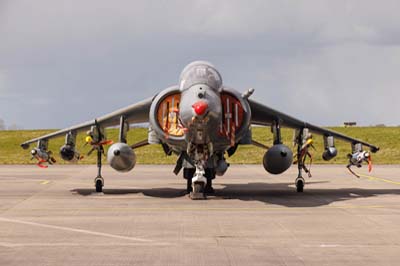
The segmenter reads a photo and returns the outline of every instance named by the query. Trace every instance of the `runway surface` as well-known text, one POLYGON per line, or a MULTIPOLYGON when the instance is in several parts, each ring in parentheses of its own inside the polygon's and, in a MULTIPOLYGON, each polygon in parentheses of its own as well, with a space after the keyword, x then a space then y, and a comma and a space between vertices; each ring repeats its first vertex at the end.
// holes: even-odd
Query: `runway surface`
POLYGON ((306 180, 305 193, 296 193, 293 184, 297 173, 294 167, 281 176, 269 176, 260 165, 232 166, 224 177, 219 177, 214 183, 216 194, 203 201, 192 201, 184 194, 185 180, 172 174, 173 166, 147 166, 139 165, 129 174, 120 174, 107 167, 104 169, 105 185, 104 193, 94 193, 93 179, 96 173, 96 166, 55 166, 44 170, 34 166, 0 166, 0 265, 365 265, 400 265, 400 166, 376 166, 370 177, 355 178, 342 166, 313 166, 313 178, 306 180))

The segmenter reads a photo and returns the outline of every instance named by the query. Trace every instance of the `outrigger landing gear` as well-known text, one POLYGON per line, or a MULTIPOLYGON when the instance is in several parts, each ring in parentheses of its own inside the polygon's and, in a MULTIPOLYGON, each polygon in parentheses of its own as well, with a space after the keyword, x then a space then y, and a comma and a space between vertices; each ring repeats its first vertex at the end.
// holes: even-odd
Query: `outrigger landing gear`
POLYGON ((97 176, 99 177, 96 177, 94 181, 95 181, 95 184, 96 192, 102 192, 104 184, 104 180, 101 176, 97 176))
POLYGON ((96 178, 94 180, 96 191, 97 192, 102 192, 104 184, 104 180, 102 176, 101 176, 102 158, 102 153, 101 149, 98 149, 97 152, 97 162, 98 174, 96 178))
POLYGON ((297 192, 303 192, 304 187, 305 183, 305 181, 303 177, 301 176, 300 176, 296 178, 295 183, 297 192))
POLYGON ((311 178, 311 175, 309 171, 305 165, 305 159, 307 155, 311 157, 309 154, 308 150, 308 146, 312 146, 312 141, 308 142, 309 135, 312 136, 308 133, 308 129, 304 128, 298 132, 297 139, 295 137, 295 140, 297 144, 297 161, 296 161, 298 168, 298 175, 295 181, 296 189, 297 192, 303 192, 305 184, 305 180, 302 175, 303 169, 311 178))

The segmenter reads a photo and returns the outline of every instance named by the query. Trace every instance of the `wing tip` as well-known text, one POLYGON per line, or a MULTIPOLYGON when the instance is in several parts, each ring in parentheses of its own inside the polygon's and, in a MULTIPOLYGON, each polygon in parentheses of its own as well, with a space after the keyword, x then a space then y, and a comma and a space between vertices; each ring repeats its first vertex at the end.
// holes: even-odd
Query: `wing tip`
POLYGON ((371 152, 375 153, 380 150, 380 147, 371 146, 370 148, 371 152))
POLYGON ((27 143, 23 143, 19 146, 21 146, 21 148, 26 149, 24 150, 28 149, 30 145, 27 143))

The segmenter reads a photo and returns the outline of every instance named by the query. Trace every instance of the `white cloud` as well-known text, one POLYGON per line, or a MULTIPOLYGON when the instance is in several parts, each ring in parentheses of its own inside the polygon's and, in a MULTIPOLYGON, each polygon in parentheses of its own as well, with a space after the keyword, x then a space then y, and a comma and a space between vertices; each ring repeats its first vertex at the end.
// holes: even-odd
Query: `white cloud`
POLYGON ((27 40, 40 43, 47 41, 58 41, 91 38, 121 32, 129 33, 127 37, 144 35, 148 36, 155 33, 209 35, 217 37, 231 36, 242 37, 257 35, 265 35, 308 34, 313 33, 323 41, 334 41, 363 39, 370 40, 376 38, 385 31, 397 29, 400 22, 400 18, 397 14, 398 2, 389 0, 382 3, 374 1, 276 1, 255 0, 251 1, 236 1, 228 0, 214 1, 210 0, 194 1, 179 0, 175 1, 120 1, 116 3, 105 0, 67 1, 42 0, 38 1, 9 1, 5 12, 1 29, 20 41, 27 40))
POLYGON ((4 100, 0 106, 0 113, 8 112, 6 119, 28 127, 60 127, 101 114, 151 95, 177 81, 180 69, 191 60, 202 59, 210 60, 219 67, 227 84, 239 88, 256 87, 254 97, 275 107, 316 123, 329 124, 341 123, 345 119, 353 119, 366 124, 400 124, 395 114, 400 113, 397 105, 387 103, 400 95, 398 78, 400 37, 398 9, 398 1, 286 1, 244 1, 232 0, 122 1, 115 2, 103 0, 69 1, 42 0, 36 1, 11 1, 0 2, 0 36, 6 36, 0 43, 0 86, 0 95, 5 95, 5 78, 1 73, 7 73, 7 92, 20 97, 12 105, 4 100), (35 121, 34 113, 43 115, 42 121, 35 121))
POLYGON ((1 71, 0 69, 0 97, 4 97, 6 93, 6 83, 5 76, 1 71))

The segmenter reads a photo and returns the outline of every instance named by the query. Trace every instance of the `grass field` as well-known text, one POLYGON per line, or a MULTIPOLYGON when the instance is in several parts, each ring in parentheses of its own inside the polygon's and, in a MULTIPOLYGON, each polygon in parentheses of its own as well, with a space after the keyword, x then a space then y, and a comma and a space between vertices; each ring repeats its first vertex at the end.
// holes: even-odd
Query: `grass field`
MULTIPOLYGON (((400 127, 363 127, 345 128, 337 127, 332 129, 350 136, 364 140, 380 147, 380 151, 372 156, 374 164, 400 164, 400 127)), ((21 130, 17 131, 0 131, 0 164, 32 164, 35 162, 30 160, 30 150, 23 150, 19 145, 24 141, 52 132, 53 130, 21 130)), ((176 160, 176 156, 166 156, 159 145, 151 145, 135 150, 138 164, 173 164, 176 160)), ((244 164, 261 164, 265 150, 249 145, 239 147, 235 155, 228 159, 229 163, 244 164)), ((340 141, 336 141, 336 146, 339 152, 336 158, 328 162, 323 161, 321 157, 323 150, 323 140, 321 136, 314 135, 314 142, 316 149, 313 153, 315 163, 331 163, 344 164, 348 162, 346 156, 350 151, 350 144, 340 141)), ((269 128, 255 127, 253 130, 253 139, 268 145, 272 144, 272 135, 269 128)), ((134 128, 129 132, 128 143, 132 144, 147 138, 147 129, 141 128, 134 128)), ((54 152, 56 158, 58 163, 62 164, 69 163, 61 160, 58 152, 64 141, 63 137, 50 141, 50 150, 54 152)), ((77 148, 82 155, 86 155, 90 148, 84 145, 84 134, 79 134, 77 148)), ((283 129, 282 133, 285 145, 292 147, 293 130, 283 129)), ((89 157, 85 157, 79 164, 91 164, 95 163, 96 157, 94 153, 89 157)), ((118 129, 108 129, 107 134, 109 139, 117 140, 118 129)))

